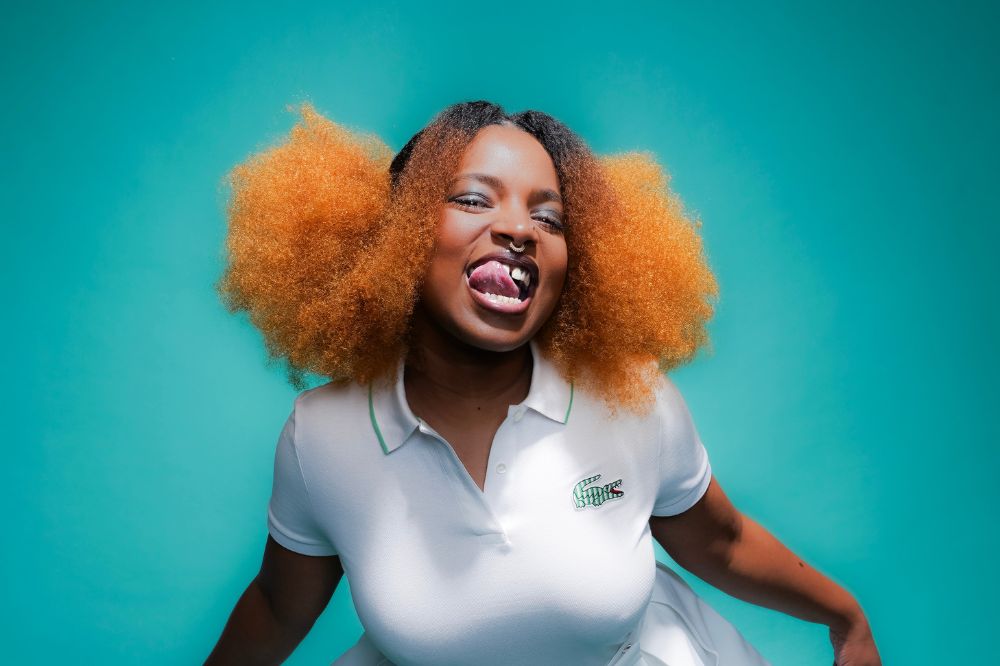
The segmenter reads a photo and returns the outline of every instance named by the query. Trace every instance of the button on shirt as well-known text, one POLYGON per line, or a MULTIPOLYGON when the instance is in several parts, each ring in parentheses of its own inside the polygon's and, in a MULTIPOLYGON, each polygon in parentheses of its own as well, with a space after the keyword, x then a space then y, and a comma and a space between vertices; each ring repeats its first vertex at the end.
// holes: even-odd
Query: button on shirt
POLYGON ((395 665, 608 663, 639 622, 650 599, 656 567, 648 518, 683 513, 702 497, 712 476, 709 461, 680 393, 668 377, 660 375, 654 408, 643 417, 624 412, 610 419, 599 399, 567 382, 531 340, 532 376, 528 395, 521 405, 511 405, 492 442, 484 489, 480 490, 448 442, 412 413, 405 398, 402 362, 393 385, 327 384, 300 394, 278 440, 267 526, 273 538, 288 549, 308 555, 339 555, 358 614, 369 641, 395 665))

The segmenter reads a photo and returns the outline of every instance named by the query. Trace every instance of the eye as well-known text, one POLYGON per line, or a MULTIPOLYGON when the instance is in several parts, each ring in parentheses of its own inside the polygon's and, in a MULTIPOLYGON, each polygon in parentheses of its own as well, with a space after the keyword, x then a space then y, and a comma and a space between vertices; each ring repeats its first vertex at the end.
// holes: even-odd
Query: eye
POLYGON ((560 218, 554 215, 542 215, 535 218, 537 220, 549 226, 560 230, 563 228, 563 224, 560 218))
POLYGON ((465 194, 450 199, 450 201, 458 204, 459 206, 469 208, 482 208, 488 206, 489 202, 479 195, 465 194))

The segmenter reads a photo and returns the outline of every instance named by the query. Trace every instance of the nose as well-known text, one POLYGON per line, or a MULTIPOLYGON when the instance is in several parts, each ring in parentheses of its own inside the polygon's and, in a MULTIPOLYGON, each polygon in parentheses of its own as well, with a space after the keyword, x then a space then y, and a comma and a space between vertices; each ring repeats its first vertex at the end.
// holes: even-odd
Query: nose
POLYGON ((494 237, 505 246, 509 243, 519 247, 526 248, 529 242, 536 243, 538 239, 538 232, 536 222, 526 213, 515 213, 509 212, 500 216, 491 224, 491 232, 494 237))

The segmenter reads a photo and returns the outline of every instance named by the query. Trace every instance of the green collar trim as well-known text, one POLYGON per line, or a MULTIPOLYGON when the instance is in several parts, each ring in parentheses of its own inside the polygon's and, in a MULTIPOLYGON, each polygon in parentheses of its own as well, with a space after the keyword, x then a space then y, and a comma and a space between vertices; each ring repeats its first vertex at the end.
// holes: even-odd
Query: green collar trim
POLYGON ((569 422, 568 421, 573 402, 574 386, 573 382, 571 382, 571 387, 570 398, 566 413, 564 419, 564 424, 569 422))
POLYGON ((389 452, 378 424, 376 418, 374 410, 372 394, 372 387, 370 383, 369 386, 368 397, 370 418, 373 428, 384 454, 388 454, 389 452))

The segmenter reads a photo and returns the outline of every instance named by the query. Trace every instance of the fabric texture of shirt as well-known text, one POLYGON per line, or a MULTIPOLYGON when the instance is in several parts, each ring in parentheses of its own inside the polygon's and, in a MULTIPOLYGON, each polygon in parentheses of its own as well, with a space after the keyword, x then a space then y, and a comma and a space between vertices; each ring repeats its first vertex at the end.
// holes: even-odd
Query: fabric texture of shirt
POLYGON ((394 385, 327 384, 300 394, 280 436, 275 457, 274 482, 267 518, 270 535, 284 547, 306 555, 339 555, 367 641, 389 662, 400 665, 497 664, 608 664, 635 634, 650 602, 657 570, 648 519, 685 512, 704 495, 712 475, 709 460, 681 395, 670 379, 660 374, 654 408, 644 417, 624 413, 610 420, 598 399, 567 382, 531 341, 533 365, 529 394, 521 404, 511 405, 491 447, 484 490, 480 490, 449 444, 410 410, 405 397, 402 365, 394 385))

